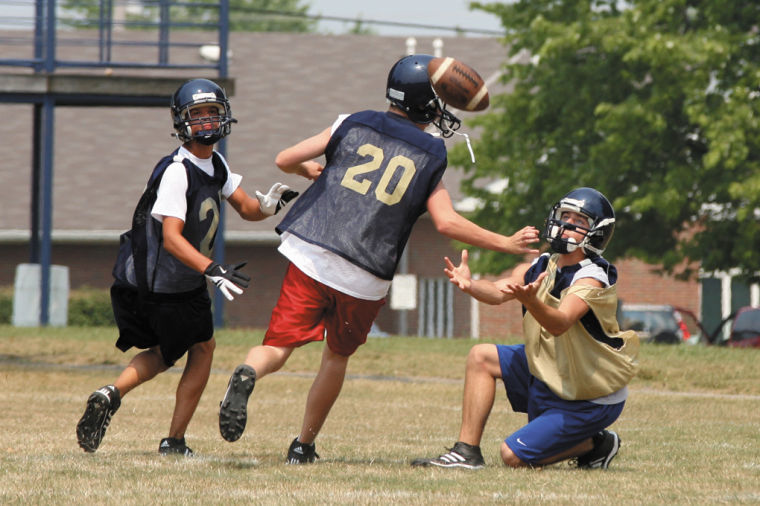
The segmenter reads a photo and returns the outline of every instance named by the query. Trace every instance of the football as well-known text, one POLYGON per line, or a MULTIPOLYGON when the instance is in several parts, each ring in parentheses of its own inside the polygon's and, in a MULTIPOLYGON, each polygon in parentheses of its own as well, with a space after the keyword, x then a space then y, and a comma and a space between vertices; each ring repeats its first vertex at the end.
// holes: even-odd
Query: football
POLYGON ((445 103, 457 109, 469 111, 480 111, 486 109, 489 105, 489 95, 483 79, 474 69, 460 61, 450 57, 438 57, 432 59, 428 65, 428 74, 434 90, 445 103))

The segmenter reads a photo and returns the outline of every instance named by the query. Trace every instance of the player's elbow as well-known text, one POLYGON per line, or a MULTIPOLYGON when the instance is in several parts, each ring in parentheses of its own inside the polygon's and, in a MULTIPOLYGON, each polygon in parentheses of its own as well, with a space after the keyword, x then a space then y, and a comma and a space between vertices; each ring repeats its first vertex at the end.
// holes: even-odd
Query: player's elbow
POLYGON ((434 218, 433 221, 435 228, 437 232, 443 235, 451 238, 455 233, 457 229, 456 221, 453 217, 445 216, 443 217, 434 218))
POLYGON ((544 325, 544 329, 550 333, 554 337, 558 337, 566 333, 569 329, 571 325, 567 324, 564 322, 556 322, 545 326, 544 325))
POLYGON ((289 167, 290 162, 289 158, 284 151, 278 154, 275 159, 275 163, 278 168, 283 171, 287 172, 287 168, 289 167))

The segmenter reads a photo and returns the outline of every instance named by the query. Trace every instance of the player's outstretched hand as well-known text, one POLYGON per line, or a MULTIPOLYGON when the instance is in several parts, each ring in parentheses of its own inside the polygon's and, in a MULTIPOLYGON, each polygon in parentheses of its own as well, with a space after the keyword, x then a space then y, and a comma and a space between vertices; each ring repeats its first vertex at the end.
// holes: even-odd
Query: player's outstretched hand
POLYGON ((278 182, 273 185, 265 195, 256 190, 256 196, 260 204, 260 208, 263 214, 267 216, 271 216, 278 213, 281 209, 285 207, 289 201, 299 195, 299 193, 290 189, 287 185, 278 182))
POLYGON ((213 261, 204 272, 205 276, 218 287, 221 292, 228 300, 232 301, 234 297, 231 292, 238 294, 243 294, 243 288, 248 288, 251 277, 239 271, 245 266, 247 262, 243 262, 236 265, 221 265, 213 261))
POLYGON ((542 272, 537 278, 536 280, 531 283, 523 285, 512 282, 507 282, 504 287, 499 290, 506 295, 511 295, 520 302, 525 305, 531 301, 531 299, 535 298, 542 283, 547 274, 546 272, 542 272))
POLYGON ((471 272, 468 265, 468 252, 465 248, 461 254, 461 260, 460 265, 455 267, 448 257, 444 258, 446 265, 444 271, 449 278, 450 282, 458 286, 461 290, 466 292, 471 287, 471 272))
POLYGON ((517 254, 535 254, 539 252, 539 250, 528 246, 539 241, 539 230, 532 226, 527 226, 516 232, 516 233, 509 237, 511 244, 508 249, 508 253, 517 254))

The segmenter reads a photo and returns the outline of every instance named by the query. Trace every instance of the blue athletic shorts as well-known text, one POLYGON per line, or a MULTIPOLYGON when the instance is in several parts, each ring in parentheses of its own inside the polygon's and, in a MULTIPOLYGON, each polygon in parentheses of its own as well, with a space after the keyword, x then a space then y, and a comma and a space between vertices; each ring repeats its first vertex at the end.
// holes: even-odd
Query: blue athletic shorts
POLYGON ((516 456, 526 463, 534 464, 563 452, 611 425, 622 412, 625 402, 609 405, 597 404, 587 401, 568 401, 557 396, 543 382, 531 375, 528 365, 524 345, 497 345, 502 376, 508 399, 514 411, 528 414, 529 423, 505 439, 506 443, 516 456))

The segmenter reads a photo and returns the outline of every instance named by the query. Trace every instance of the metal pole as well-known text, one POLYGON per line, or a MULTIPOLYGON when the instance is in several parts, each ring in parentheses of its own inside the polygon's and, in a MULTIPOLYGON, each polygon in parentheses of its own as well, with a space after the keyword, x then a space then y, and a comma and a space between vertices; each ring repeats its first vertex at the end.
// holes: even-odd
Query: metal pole
POLYGON ((219 65, 219 77, 226 78, 228 74, 228 50, 229 28, 229 0, 221 0, 219 11, 219 40, 218 42, 220 50, 219 65))
MULTIPOLYGON (((43 102, 42 122, 43 130, 43 151, 42 162, 43 166, 42 205, 41 223, 42 227, 42 239, 40 251, 40 267, 41 271, 40 288, 40 326, 47 326, 49 322, 50 280, 50 273, 52 242, 52 196, 54 128, 54 115, 55 103, 52 96, 46 95, 43 102)), ((56 41, 56 1, 48 0, 47 9, 45 47, 45 72, 51 74, 55 71, 56 41)))
MULTIPOLYGON (((408 335, 408 311, 402 309, 398 311, 398 333, 400 336, 404 336, 408 335)), ((399 274, 408 274, 409 268, 408 251, 409 247, 405 247, 400 259, 399 266, 399 274)))
POLYGON ((41 61, 44 55, 43 50, 44 32, 45 28, 44 21, 45 15, 44 4, 44 0, 36 0, 35 5, 35 16, 34 25, 35 29, 34 44, 34 59, 35 57, 34 69, 35 73, 40 72, 42 69, 41 61))
POLYGON ((105 4, 107 0, 99 0, 98 19, 98 28, 99 38, 98 42, 99 54, 99 62, 105 62, 105 27, 106 23, 105 18, 105 11, 106 9, 105 4))
POLYGON ((158 42, 159 50, 159 65, 165 65, 168 63, 168 44, 169 34, 170 12, 169 5, 167 0, 161 0, 159 7, 159 44, 158 42))
POLYGON ((453 284, 447 282, 444 277, 443 283, 444 282, 446 289, 446 294, 445 298, 446 302, 446 325, 445 323, 446 334, 445 334, 447 338, 453 338, 454 332, 454 293, 453 284))
POLYGON ((29 253, 30 263, 40 263, 40 190, 41 172, 42 140, 43 134, 42 117, 43 115, 42 104, 36 103, 33 106, 33 134, 31 184, 31 208, 30 206, 31 223, 30 248, 29 253))
POLYGON ((47 5, 46 30, 45 37, 45 58, 44 71, 51 74, 55 69, 55 58, 56 26, 56 12, 55 10, 56 4, 55 0, 48 0, 47 5))
POLYGON ((44 100, 43 119, 44 145, 43 152, 42 219, 42 238, 40 256, 41 269, 40 300, 40 326, 47 326, 49 322, 50 280, 52 242, 51 237, 52 224, 53 172, 54 122, 55 103, 51 96, 46 96, 44 100))
MULTIPOLYGON (((31 227, 29 258, 30 263, 39 263, 40 257, 39 235, 40 231, 40 182, 42 143, 42 103, 34 103, 33 108, 33 125, 31 181, 31 205, 30 209, 31 227)), ((35 73, 40 73, 43 69, 45 30, 45 9, 44 0, 35 0, 34 35, 34 56, 35 62, 33 68, 35 73)))
MULTIPOLYGON (((219 11, 219 43, 220 52, 218 73, 220 78, 226 78, 228 70, 227 48, 228 40, 229 16, 229 7, 228 0, 221 0, 219 11)), ((217 263, 224 264, 226 256, 225 238, 226 210, 226 206, 220 206, 219 226, 214 248, 214 259, 217 263)), ((215 290, 213 303, 214 307, 214 327, 219 328, 224 326, 224 317, 225 299, 215 290)), ((218 145, 217 149, 226 159, 227 145, 227 138, 222 138, 218 145)))
MULTIPOLYGON (((219 221, 217 234, 214 245, 213 256, 214 261, 220 264, 224 264, 226 255, 224 235, 225 227, 226 207, 223 203, 219 210, 219 221)), ((224 326, 224 316, 225 298, 221 296, 218 290, 214 290, 213 304, 214 310, 213 315, 215 328, 220 328, 224 326)), ((226 138, 222 138, 217 147, 217 151, 226 158, 226 138)))

